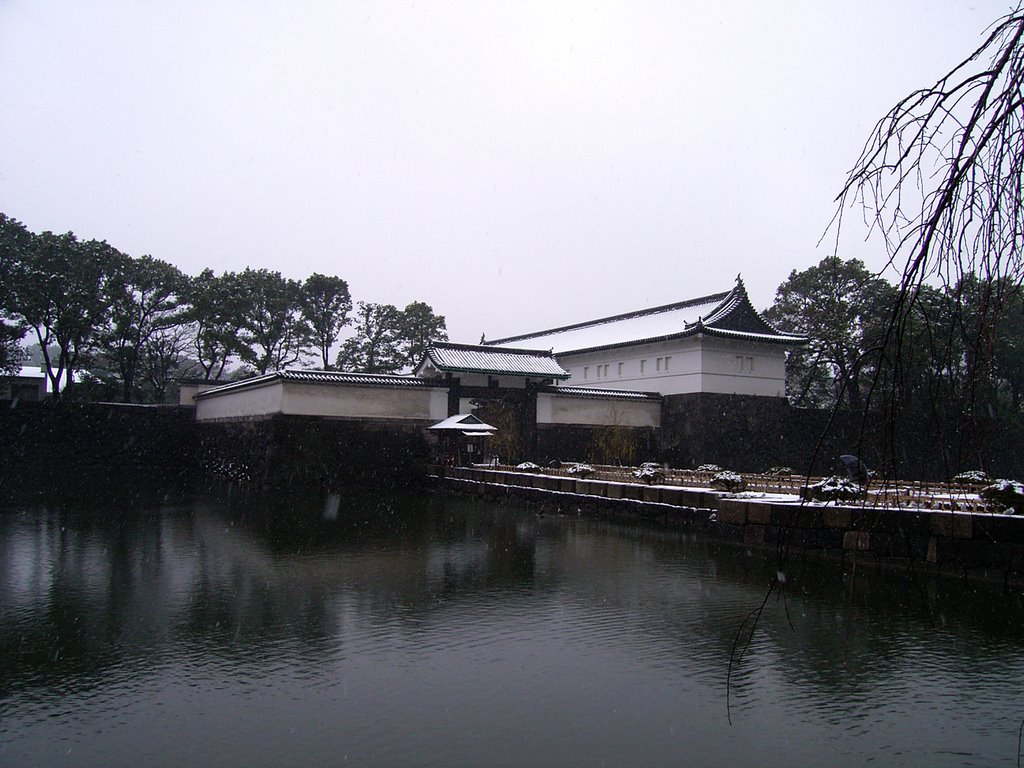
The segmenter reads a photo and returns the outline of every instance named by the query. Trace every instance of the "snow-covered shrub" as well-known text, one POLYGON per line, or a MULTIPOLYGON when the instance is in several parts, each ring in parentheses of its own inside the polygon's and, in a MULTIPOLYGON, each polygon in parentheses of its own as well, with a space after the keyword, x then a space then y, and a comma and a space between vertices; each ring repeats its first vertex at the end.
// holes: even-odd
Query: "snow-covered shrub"
POLYGON ((516 465, 515 469, 519 471, 526 472, 537 472, 541 470, 540 466, 532 462, 527 461, 516 465))
POLYGON ((709 464, 703 464, 697 467, 697 471, 706 472, 719 472, 723 471, 721 467, 715 464, 709 464))
POLYGON ((742 476, 734 472, 728 471, 719 471, 711 480, 712 487, 730 492, 738 492, 744 490, 746 486, 746 482, 742 476))
POLYGON ((991 485, 987 486, 980 491, 980 496, 985 500, 1001 511, 1008 514, 1015 514, 1019 511, 1024 513, 1024 485, 1016 481, 1004 479, 996 479, 991 485))
POLYGON ((632 475, 648 484, 652 484, 656 482, 663 482, 665 475, 664 470, 658 463, 648 462, 641 465, 638 469, 633 471, 632 475))
POLYGON ((577 463, 568 467, 567 472, 570 476, 585 478, 594 473, 593 467, 587 464, 581 463, 577 463))
POLYGON ((982 470, 970 470, 958 474, 953 478, 955 482, 963 484, 981 484, 990 482, 989 476, 982 470))
POLYGON ((832 476, 810 485, 806 486, 800 490, 801 498, 808 501, 850 501, 862 498, 865 494, 864 487, 846 477, 838 476, 832 476))
POLYGON ((767 470, 766 474, 776 476, 787 476, 796 474, 792 467, 784 466, 773 466, 767 470))

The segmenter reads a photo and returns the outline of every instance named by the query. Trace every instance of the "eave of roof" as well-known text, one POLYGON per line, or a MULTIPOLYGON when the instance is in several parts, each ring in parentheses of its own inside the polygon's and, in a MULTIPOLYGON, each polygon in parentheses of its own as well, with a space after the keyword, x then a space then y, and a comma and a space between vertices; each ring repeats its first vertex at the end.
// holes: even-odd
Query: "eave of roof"
POLYGON ((340 386, 386 387, 393 388, 428 388, 434 385, 430 381, 409 376, 390 374, 372 374, 326 371, 310 371, 298 369, 286 369, 246 379, 203 391, 195 395, 196 399, 212 397, 228 392, 271 385, 278 382, 340 386))
POLYGON ((420 373, 428 360, 439 371, 455 373, 472 373, 546 379, 567 379, 571 375, 561 367, 548 350, 543 350, 459 344, 445 342, 432 344, 427 350, 425 357, 416 370, 420 373))
POLYGON ((537 392, 569 397, 580 397, 602 399, 611 399, 641 401, 661 402, 663 398, 661 394, 656 392, 642 392, 626 390, 613 390, 583 387, 563 386, 547 386, 538 388, 537 392))

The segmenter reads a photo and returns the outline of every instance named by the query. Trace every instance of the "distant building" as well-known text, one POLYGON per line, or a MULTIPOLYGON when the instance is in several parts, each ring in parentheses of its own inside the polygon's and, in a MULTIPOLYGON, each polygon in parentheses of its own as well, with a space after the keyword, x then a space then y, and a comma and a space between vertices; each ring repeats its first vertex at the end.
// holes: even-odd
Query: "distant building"
POLYGON ((0 375, 0 400, 40 401, 48 398, 48 382, 46 374, 41 368, 32 366, 22 366, 17 374, 0 375))
POLYGON ((606 454, 627 439, 642 456, 656 455, 660 441, 673 450, 679 444, 678 415, 702 406, 692 400, 708 394, 784 398, 786 349, 806 344, 807 339, 775 330, 753 307, 739 278, 733 290, 667 305, 475 345, 433 342, 411 375, 366 374, 288 369, 188 394, 200 422, 314 418, 336 421, 349 421, 394 430, 422 430, 434 448, 445 454, 457 446, 462 461, 468 460, 471 430, 455 431, 456 441, 437 438, 437 425, 471 417, 488 424, 488 439, 471 451, 475 457, 487 444, 489 453, 509 459, 606 454))
POLYGON ((552 329, 484 342, 486 347, 499 348, 509 345, 537 350, 550 350, 560 366, 570 374, 563 386, 668 394, 711 393, 784 397, 786 349, 807 344, 807 338, 781 332, 769 324, 753 306, 739 277, 730 291, 552 329))

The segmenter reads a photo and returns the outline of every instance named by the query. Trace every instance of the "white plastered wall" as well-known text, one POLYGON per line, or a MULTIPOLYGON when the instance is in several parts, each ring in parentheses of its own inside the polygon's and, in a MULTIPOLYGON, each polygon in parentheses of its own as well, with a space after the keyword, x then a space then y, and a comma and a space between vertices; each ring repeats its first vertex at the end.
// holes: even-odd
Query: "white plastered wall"
POLYGON ((281 411, 283 389, 280 380, 262 386, 228 391, 223 393, 210 395, 196 400, 196 421, 204 421, 231 419, 241 419, 267 416, 281 411))
POLYGON ((659 393, 668 395, 704 392, 781 397, 785 396, 785 349, 777 345, 749 343, 698 335, 670 341, 559 357, 559 363, 571 373, 572 378, 561 385, 659 393))
POLYGON ((539 393, 537 400, 537 425, 577 425, 600 426, 645 427, 659 427, 661 420, 661 402, 646 400, 642 401, 616 400, 604 398, 571 397, 548 393, 539 393))
POLYGON ((641 345, 579 354, 558 356, 559 363, 571 373, 571 378, 560 385, 672 394, 701 391, 701 350, 695 338, 685 338, 662 343, 641 345))
POLYGON ((197 400, 197 421, 228 419, 258 418, 276 413, 329 418, 368 419, 434 422, 447 418, 447 390, 443 388, 405 388, 342 386, 276 381, 266 386, 230 391, 220 394, 206 396, 197 400))
POLYGON ((779 345, 752 344, 711 337, 703 337, 702 392, 778 397, 785 397, 785 349, 779 345))

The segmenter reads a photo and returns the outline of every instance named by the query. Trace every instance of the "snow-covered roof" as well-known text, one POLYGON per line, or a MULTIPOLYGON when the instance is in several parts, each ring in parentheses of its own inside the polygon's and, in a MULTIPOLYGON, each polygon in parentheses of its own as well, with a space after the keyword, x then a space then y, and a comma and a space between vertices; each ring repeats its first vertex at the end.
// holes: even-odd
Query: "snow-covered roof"
POLYGON ((42 379, 46 378, 46 375, 41 367, 37 366, 21 366, 18 372, 14 375, 19 378, 23 378, 42 379))
POLYGON ((267 385, 279 381, 284 381, 342 386, 362 386, 414 388, 430 387, 430 382, 406 375, 353 373, 345 372, 292 369, 286 369, 234 382, 200 392, 195 395, 196 399, 209 397, 235 390, 267 385))
POLYGON ((551 349, 557 355, 651 342, 703 333, 710 335, 799 346, 808 342, 805 337, 784 333, 771 326, 751 304, 740 277, 732 290, 653 308, 613 316, 534 333, 487 341, 488 346, 523 343, 551 349))
POLYGON ((583 387, 561 386, 550 386, 541 388, 537 391, 567 397, 578 397, 602 399, 612 399, 638 401, 661 401, 662 397, 659 393, 603 389, 583 387))
POLYGON ((434 342, 428 349, 423 360, 417 368, 417 373, 421 373, 428 362, 437 370, 443 372, 522 376, 549 379, 567 379, 571 375, 554 360, 550 350, 509 348, 505 347, 498 349, 488 346, 468 345, 445 342, 434 342))
POLYGON ((438 423, 433 425, 428 429, 437 430, 457 430, 462 432, 467 435, 471 435, 488 434, 497 430, 495 427, 485 423, 473 414, 455 414, 438 423))

